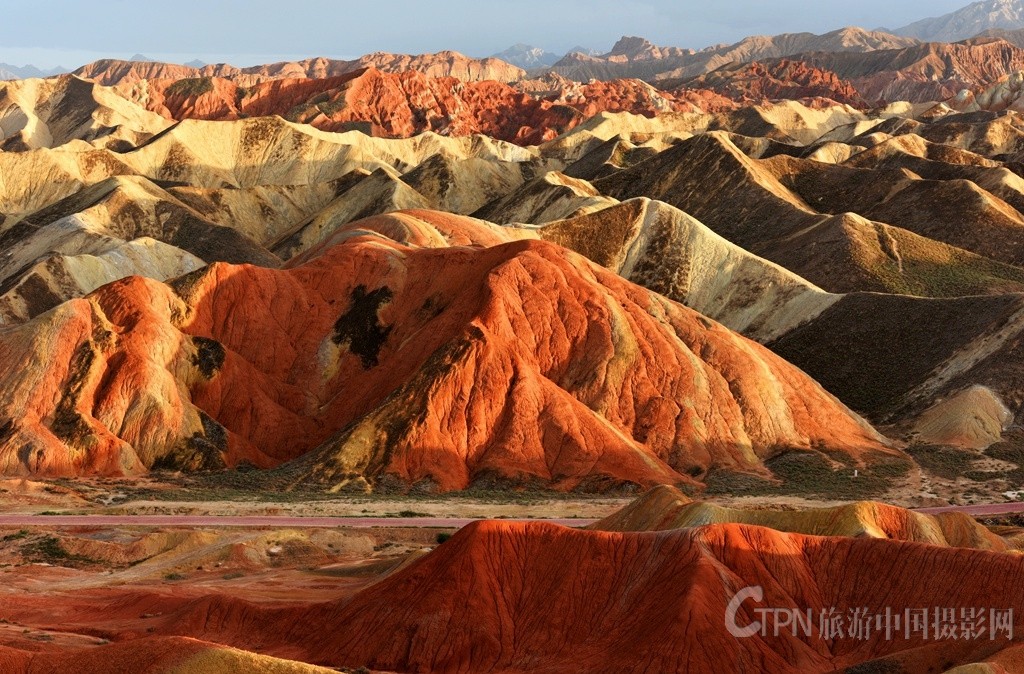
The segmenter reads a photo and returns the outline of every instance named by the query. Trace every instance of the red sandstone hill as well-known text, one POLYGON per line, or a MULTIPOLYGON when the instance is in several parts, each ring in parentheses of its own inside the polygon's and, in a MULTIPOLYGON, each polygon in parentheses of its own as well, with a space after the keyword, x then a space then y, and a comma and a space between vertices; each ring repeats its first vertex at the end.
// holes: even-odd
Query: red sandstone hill
MULTIPOLYGON (((1005 632, 972 640, 939 640, 901 631, 887 639, 884 629, 871 630, 865 637, 828 638, 822 634, 816 617, 834 606, 849 621, 848 609, 866 609, 873 614, 923 607, 957 608, 977 607, 1013 609, 1019 627, 1024 604, 1024 559, 1013 555, 883 540, 806 536, 741 525, 721 525, 656 533, 583 532, 547 524, 481 522, 468 527, 416 564, 372 586, 347 603, 314 607, 281 638, 302 643, 311 662, 406 672, 647 672, 742 671, 789 674, 832 671, 873 662, 874 671, 942 671, 956 664, 984 659, 1008 645, 1005 632), (744 602, 736 617, 739 627, 758 620, 754 607, 811 608, 815 617, 811 636, 794 636, 790 631, 739 639, 726 632, 725 616, 728 603, 741 588, 762 586, 765 600, 744 602), (337 625, 330 639, 309 635, 305 625, 337 625)), ((239 613, 220 611, 225 630, 239 613)))
MULTIPOLYGON (((875 616, 889 610, 902 618, 906 609, 954 609, 957 630, 962 609, 981 611, 988 622, 991 609, 1013 609, 1015 636, 1024 626, 1024 558, 1018 555, 880 539, 801 535, 747 525, 725 524, 647 533, 576 530, 544 523, 475 522, 429 554, 348 599, 303 607, 273 607, 215 594, 171 607, 166 597, 130 595, 117 601, 72 600, 86 625, 102 614, 113 624, 131 623, 141 611, 163 610, 145 625, 160 635, 186 635, 322 665, 399 672, 539 672, 544 674, 646 672, 764 672, 768 674, 815 674, 861 666, 857 671, 944 672, 958 665, 982 661, 1013 662, 1013 646, 1002 629, 991 631, 986 621, 975 638, 934 638, 930 622, 927 635, 892 623, 849 635, 853 609, 875 616), (792 608, 812 611, 810 634, 793 635, 792 628, 744 638, 730 636, 725 623, 727 605, 743 587, 763 587, 763 600, 746 599, 736 614, 737 627, 762 619, 756 608, 792 608), (831 608, 842 615, 842 637, 830 638, 822 632, 820 616, 831 608)), ((104 632, 117 640, 138 638, 129 626, 104 632)), ((156 645, 134 641, 143 651, 156 645)))
POLYGON ((225 78, 170 80, 157 79, 141 81, 121 90, 130 99, 170 119, 197 119, 220 120, 251 116, 277 115, 328 131, 343 130, 355 126, 378 136, 407 137, 427 130, 453 136, 477 133, 525 144, 534 144, 549 140, 600 112, 625 112, 653 116, 660 112, 695 109, 691 101, 700 102, 700 95, 673 96, 635 79, 568 86, 541 99, 496 81, 468 82, 449 77, 435 78, 411 70, 396 75, 371 68, 324 79, 276 79, 246 89, 225 78))
POLYGON ((888 49, 866 53, 816 51, 790 56, 795 60, 801 60, 812 66, 834 72, 840 77, 851 82, 863 98, 870 103, 900 101, 922 102, 946 100, 964 89, 980 91, 1008 75, 1024 68, 1024 50, 1005 41, 991 38, 952 44, 928 43, 911 46, 900 49, 888 49))
POLYGON ((133 276, 0 334, 0 362, 34 364, 6 369, 0 387, 0 468, 7 474, 61 475, 138 473, 155 466, 198 469, 250 462, 267 468, 303 457, 296 469, 330 484, 426 483, 446 491, 491 478, 540 483, 561 489, 606 487, 626 483, 690 482, 712 468, 763 473, 762 461, 789 451, 828 449, 831 457, 861 465, 893 455, 879 435, 806 376, 764 348, 681 306, 666 300, 551 243, 509 240, 509 233, 474 220, 430 212, 410 212, 353 223, 282 270, 216 263, 169 286, 133 276))
POLYGON ((352 60, 314 58, 296 62, 283 62, 240 68, 227 64, 216 64, 197 68, 170 63, 105 59, 90 63, 74 71, 74 75, 105 85, 130 85, 142 80, 157 79, 180 79, 210 77, 229 79, 240 86, 250 86, 265 81, 277 79, 311 78, 320 79, 339 76, 369 67, 392 73, 415 71, 431 77, 454 77, 468 81, 494 80, 508 82, 521 79, 525 73, 522 69, 495 58, 474 59, 452 50, 430 54, 412 55, 377 52, 352 60))
POLYGON ((653 532, 577 530, 546 523, 491 522, 473 523, 429 553, 344 598, 313 603, 246 601, 231 592, 198 586, 189 591, 117 586, 12 597, 3 615, 19 628, 6 630, 9 647, 0 648, 0 668, 13 674, 80 672, 84 674, 119 672, 261 671, 276 674, 320 674, 294 660, 349 671, 362 667, 387 672, 539 672, 543 674, 646 672, 765 672, 769 674, 812 674, 843 671, 944 672, 968 663, 989 662, 993 667, 955 671, 1018 672, 1022 647, 1007 639, 1010 625, 1016 637, 1024 626, 1024 559, 1021 555, 860 536, 806 535, 741 524, 717 524, 653 532), (734 615, 737 628, 767 620, 765 633, 737 639, 727 629, 727 608, 739 590, 762 587, 763 599, 746 598, 734 615), (32 640, 41 628, 55 633, 100 635, 113 643, 83 648, 32 640), (797 631, 783 625, 775 635, 773 619, 756 611, 773 607, 811 611, 811 621, 797 631), (927 631, 903 624, 907 610, 928 609, 927 631), (822 619, 834 608, 839 635, 826 635, 822 619), (1009 625, 996 625, 991 610, 1014 611, 1009 625), (953 618, 940 613, 941 637, 934 632, 936 610, 953 610, 953 618), (23 624, 35 628, 32 635, 19 638, 23 624))
POLYGON ((768 63, 755 62, 746 64, 732 64, 683 83, 681 89, 708 90, 741 104, 758 104, 766 101, 777 100, 824 99, 863 108, 866 104, 853 84, 832 72, 811 66, 801 61, 785 59, 768 63))

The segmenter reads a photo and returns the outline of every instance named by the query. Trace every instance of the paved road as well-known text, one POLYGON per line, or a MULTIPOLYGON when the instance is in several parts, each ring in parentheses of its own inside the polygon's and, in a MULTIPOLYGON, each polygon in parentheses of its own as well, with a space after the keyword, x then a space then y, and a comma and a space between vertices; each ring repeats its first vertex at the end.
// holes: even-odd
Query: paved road
MULTIPOLYGON (((216 527, 337 528, 341 527, 360 528, 387 527, 461 528, 476 520, 469 518, 407 517, 312 517, 266 516, 116 515, 64 515, 0 514, 0 527, 52 526, 57 527, 136 526, 173 527, 216 527)), ((973 516, 985 516, 1024 513, 1024 502, 921 508, 915 511, 924 514, 936 514, 946 512, 960 512, 973 516)), ((573 527, 585 526, 597 521, 593 519, 572 518, 530 519, 510 519, 504 521, 543 521, 573 527)))
MULTIPOLYGON (((348 527, 359 528, 386 527, 461 528, 476 520, 467 518, 393 517, 301 517, 279 516, 251 516, 127 515, 53 515, 7 514, 0 516, 0 527, 49 526, 71 527, 120 526, 242 527, 276 527, 280 528, 329 527, 348 527)), ((504 520, 507 521, 543 521, 573 527, 583 527, 597 520, 567 518, 561 519, 540 519, 504 520)))

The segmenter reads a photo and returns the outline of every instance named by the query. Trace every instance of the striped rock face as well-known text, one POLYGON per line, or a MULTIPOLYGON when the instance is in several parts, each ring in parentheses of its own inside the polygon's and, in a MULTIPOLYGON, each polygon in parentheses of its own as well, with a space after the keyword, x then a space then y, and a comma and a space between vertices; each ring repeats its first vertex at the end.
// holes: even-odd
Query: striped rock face
POLYGON ((754 342, 554 244, 467 218, 417 210, 353 223, 282 270, 217 263, 169 285, 136 277, 114 283, 0 335, 0 357, 5 363, 0 408, 6 421, 0 450, 4 472, 57 475, 137 473, 155 466, 197 468, 250 463, 267 467, 290 463, 296 475, 363 487, 393 480, 450 491, 491 479, 538 483, 562 489, 695 481, 713 468, 762 473, 764 460, 790 450, 823 451, 858 464, 897 455, 876 432, 804 374, 754 342))
POLYGON ((304 611, 223 607, 206 625, 221 638, 245 641, 264 639, 297 647, 306 661, 353 666, 362 662, 375 670, 409 672, 628 672, 756 671, 777 674, 826 673, 861 666, 869 671, 947 671, 960 664, 988 661, 998 666, 964 671, 1018 671, 1020 648, 1006 637, 1020 629, 1022 558, 1018 555, 949 548, 900 541, 791 534, 754 526, 727 524, 649 533, 581 531, 544 523, 475 522, 421 560, 343 602, 328 602, 304 611), (903 607, 991 607, 1016 620, 1016 629, 983 630, 973 639, 934 638, 931 631, 890 627, 852 632, 847 609, 856 608, 864 614, 904 613, 903 607), (758 609, 802 609, 807 628, 774 630, 773 617, 758 609), (833 609, 844 616, 843 632, 828 634, 817 618, 833 609), (333 626, 332 638, 308 634, 308 624, 333 626), (728 629, 756 625, 745 637, 734 636, 728 629), (740 594, 746 588, 760 588, 761 597, 740 594), (764 633, 757 630, 758 619, 770 621, 764 633))

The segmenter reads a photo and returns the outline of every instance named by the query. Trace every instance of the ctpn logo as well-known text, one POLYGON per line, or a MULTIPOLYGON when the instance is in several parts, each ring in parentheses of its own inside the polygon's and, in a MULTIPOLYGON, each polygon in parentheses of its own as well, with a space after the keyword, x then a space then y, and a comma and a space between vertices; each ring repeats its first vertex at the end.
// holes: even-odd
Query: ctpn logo
POLYGON ((792 636, 827 640, 848 639, 864 641, 901 639, 908 640, 1012 640, 1014 633, 1014 608, 974 607, 884 607, 876 610, 869 607, 825 608, 818 610, 807 608, 757 606, 765 601, 762 586, 747 586, 736 593, 728 603, 725 614, 725 624, 728 631, 735 638, 792 636), (740 625, 741 609, 749 602, 745 614, 752 613, 757 619, 740 625))

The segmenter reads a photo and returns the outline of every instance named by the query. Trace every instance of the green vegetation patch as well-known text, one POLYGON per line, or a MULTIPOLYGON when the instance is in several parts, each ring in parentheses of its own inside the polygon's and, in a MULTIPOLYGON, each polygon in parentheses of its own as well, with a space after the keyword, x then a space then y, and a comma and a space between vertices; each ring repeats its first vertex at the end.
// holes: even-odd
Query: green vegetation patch
POLYGON ((46 563, 61 566, 96 563, 93 559, 67 551, 58 537, 51 535, 45 535, 21 545, 21 554, 28 561, 35 563, 46 563))
POLYGON ((960 477, 967 477, 972 471, 973 464, 979 456, 972 452, 961 449, 932 445, 917 444, 909 446, 906 450, 924 470, 944 479, 954 480, 960 477))
MULTIPOLYGON (((870 466, 858 467, 841 462, 835 463, 824 453, 796 450, 783 453, 764 462, 776 480, 756 475, 724 471, 713 471, 708 474, 706 495, 787 495, 810 496, 849 500, 857 500, 877 497, 885 493, 899 480, 904 478, 912 466, 911 462, 896 456, 878 455, 870 466)), ((843 458, 837 455, 831 459, 843 458)))
POLYGON ((167 96, 197 97, 210 92, 214 89, 211 77, 201 77, 199 78, 190 78, 179 80, 168 87, 167 92, 167 96))

